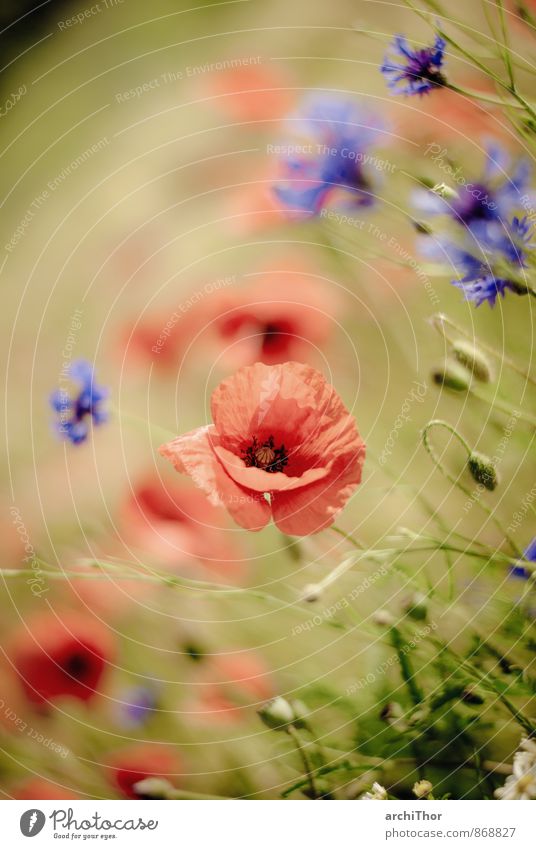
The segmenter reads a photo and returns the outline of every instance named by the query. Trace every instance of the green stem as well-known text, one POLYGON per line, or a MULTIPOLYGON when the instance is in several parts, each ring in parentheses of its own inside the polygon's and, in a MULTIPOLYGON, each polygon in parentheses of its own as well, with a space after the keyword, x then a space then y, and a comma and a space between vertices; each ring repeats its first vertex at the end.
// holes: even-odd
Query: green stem
POLYGON ((532 735, 536 732, 536 727, 533 722, 512 704, 501 688, 497 686, 493 677, 490 673, 483 673, 476 667, 471 662, 468 658, 462 658, 455 652, 451 649, 449 645, 437 640, 432 639, 431 642, 439 648, 447 652, 456 662, 460 669, 464 670, 473 678, 474 682, 488 692, 492 692, 507 709, 512 716, 521 726, 527 734, 532 735))
POLYGON ((401 669, 402 676, 413 704, 417 706, 424 701, 424 695, 417 683, 416 676, 409 658, 409 653, 404 652, 405 643, 398 628, 392 627, 389 632, 391 643, 397 654, 401 669))
POLYGON ((520 410, 516 410, 513 408, 506 402, 501 399, 496 397, 492 399, 489 398, 478 390, 472 388, 468 390, 468 394, 487 404, 491 407, 500 411, 512 417, 518 418, 535 427, 536 427, 536 418, 530 414, 520 410))
POLYGON ((467 97, 500 106, 505 107, 505 106, 518 109, 525 110, 525 107, 517 103, 509 103, 501 99, 490 96, 478 91, 466 89, 451 83, 446 82, 443 87, 467 97))
POLYGON ((514 92, 516 88, 514 77, 513 69, 508 41, 508 36, 506 24, 503 4, 502 0, 497 0, 497 4, 499 11, 499 16, 503 42, 502 48, 503 50, 503 56, 509 79, 510 89, 514 92))
POLYGON ((315 781, 314 772, 304 745, 297 730, 291 724, 286 730, 293 741, 297 751, 300 755, 309 786, 312 799, 318 799, 318 793, 315 781))
MULTIPOLYGON (((392 626, 389 633, 392 645, 396 652, 401 669, 401 673, 410 697, 415 706, 420 705, 424 700, 424 695, 417 682, 416 675, 409 657, 409 652, 404 651, 405 645, 401 634, 397 627, 392 626)), ((418 773, 420 778, 424 778, 423 760, 419 745, 417 740, 411 740, 410 746, 413 754, 418 773)))
POLYGON ((308 617, 311 611, 291 601, 285 600, 253 588, 224 585, 193 579, 184 579, 172 573, 167 574, 156 572, 142 572, 136 564, 124 563, 117 564, 95 559, 83 561, 85 565, 93 566, 92 571, 67 571, 53 568, 50 564, 40 558, 35 558, 35 562, 43 564, 45 568, 36 573, 35 569, 0 569, 0 577, 9 578, 21 578, 41 576, 55 580, 77 579, 90 580, 108 580, 110 571, 114 580, 134 580, 167 586, 190 593, 197 592, 212 593, 222 596, 234 596, 252 598, 270 603, 279 609, 291 609, 297 611, 308 617))
POLYGON ((337 526, 331 524, 330 530, 336 533, 344 538, 352 544, 356 548, 363 549, 366 547, 363 542, 357 539, 357 538, 346 532, 337 526))

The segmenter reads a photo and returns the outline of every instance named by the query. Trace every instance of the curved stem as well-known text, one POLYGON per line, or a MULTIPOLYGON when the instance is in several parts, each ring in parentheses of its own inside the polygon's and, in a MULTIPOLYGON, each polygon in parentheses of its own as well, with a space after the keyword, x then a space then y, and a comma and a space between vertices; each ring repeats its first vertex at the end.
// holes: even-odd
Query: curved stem
POLYGON ((465 439, 454 427, 444 420, 438 419, 433 420, 429 421, 423 430, 423 440, 425 447, 433 458, 433 455, 429 435, 429 431, 432 427, 436 427, 440 426, 444 428, 454 436, 455 436, 465 449, 469 458, 472 452, 469 445, 465 439))
MULTIPOLYGON (((433 427, 445 427, 451 434, 455 435, 470 455, 471 451, 466 441, 449 423, 439 419, 429 421, 422 432, 423 444, 435 465, 444 476, 465 495, 472 499, 474 494, 460 482, 458 478, 454 477, 444 465, 432 446, 429 433, 433 427)), ((495 515, 491 507, 480 497, 477 502, 481 509, 486 513, 509 544, 516 557, 523 558, 523 554, 500 520, 495 515)))

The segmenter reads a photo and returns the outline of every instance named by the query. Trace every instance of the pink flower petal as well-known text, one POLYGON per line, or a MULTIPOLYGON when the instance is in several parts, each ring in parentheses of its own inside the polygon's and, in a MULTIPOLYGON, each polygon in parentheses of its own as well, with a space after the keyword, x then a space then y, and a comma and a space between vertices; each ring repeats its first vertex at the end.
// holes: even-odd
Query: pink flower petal
POLYGON ((300 363, 289 362, 270 366, 262 363, 242 368, 216 388, 211 399, 212 416, 223 446, 239 456, 245 444, 255 435, 260 443, 273 434, 279 443, 284 442, 294 455, 306 455, 310 458, 304 468, 311 467, 310 457, 323 455, 317 451, 316 442, 319 433, 326 433, 326 441, 330 438, 329 425, 334 424, 336 432, 341 432, 341 418, 355 425, 334 389, 316 369, 300 363))
POLYGON ((336 514, 341 510, 360 482, 365 453, 364 443, 360 442, 353 453, 337 459, 333 465, 328 478, 314 483, 306 487, 288 492, 277 492, 272 495, 272 510, 274 521, 279 529, 286 534, 300 536, 316 533, 333 524, 336 514))
POLYGON ((294 477, 281 472, 268 472, 263 469, 255 467, 247 467, 242 459, 231 452, 220 446, 215 446, 214 450, 228 474, 238 484, 248 489, 262 493, 266 492, 287 491, 306 486, 324 478, 329 474, 329 467, 323 467, 308 469, 299 476, 294 477))
POLYGON ((271 515, 271 507, 262 495, 245 490, 231 479, 219 461, 213 449, 213 444, 217 444, 218 438, 214 426, 206 426, 189 432, 166 444, 159 447, 160 454, 170 460, 178 471, 189 475, 192 479, 207 495, 212 504, 224 506, 239 525, 250 530, 259 530, 267 524, 271 515))

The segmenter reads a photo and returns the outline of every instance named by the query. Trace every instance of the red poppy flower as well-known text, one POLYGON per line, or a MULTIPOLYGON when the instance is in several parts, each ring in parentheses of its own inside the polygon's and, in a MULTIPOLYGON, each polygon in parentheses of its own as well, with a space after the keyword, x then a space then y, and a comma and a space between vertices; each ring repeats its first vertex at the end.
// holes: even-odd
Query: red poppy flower
POLYGON ((251 530, 260 530, 272 517, 282 532, 295 535, 315 533, 329 526, 360 482, 365 449, 354 421, 333 388, 318 371, 306 365, 290 362, 271 367, 260 363, 241 369, 217 387, 210 400, 214 425, 198 428, 160 447, 160 453, 171 461, 177 470, 190 476, 214 504, 224 505, 239 525, 251 530))
POLYGON ((66 696, 86 701, 95 695, 112 654, 112 641, 109 632, 100 622, 70 613, 59 620, 54 614, 47 614, 28 622, 14 641, 9 653, 27 697, 38 704, 66 696))
POLYGON ((204 495, 186 482, 165 482, 154 473, 142 479, 130 494, 121 508, 121 535, 123 541, 150 553, 165 565, 185 571, 198 573, 200 568, 214 574, 237 579, 243 575, 242 552, 226 525, 227 516, 221 508, 210 505, 204 495))
POLYGON ((65 788, 61 785, 42 778, 32 778, 14 788, 11 794, 12 798, 19 800, 63 800, 80 799, 82 797, 65 788))
POLYGON ((164 778, 173 783, 179 771, 179 761, 174 751, 167 746, 155 744, 133 744, 114 754, 106 768, 111 774, 111 778, 123 795, 132 799, 140 798, 133 787, 136 783, 150 777, 164 778))
POLYGON ((339 307, 339 297, 324 284, 302 267, 283 261, 281 269, 268 270, 254 277, 247 287, 235 285, 219 290, 198 307, 205 317, 198 322, 206 329, 199 338, 199 344, 206 348, 212 340, 227 365, 236 368, 259 361, 272 364, 293 360, 306 361, 317 356, 317 350, 325 344, 334 326, 334 317, 339 307))

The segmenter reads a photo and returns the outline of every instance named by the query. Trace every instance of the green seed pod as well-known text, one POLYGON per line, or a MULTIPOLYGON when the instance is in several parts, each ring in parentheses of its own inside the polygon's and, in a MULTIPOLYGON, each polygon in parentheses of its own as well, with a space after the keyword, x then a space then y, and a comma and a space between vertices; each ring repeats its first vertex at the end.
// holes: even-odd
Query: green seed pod
POLYGON ((471 374, 465 366, 452 359, 446 359, 432 370, 432 378, 436 384, 455 391, 467 391, 471 381, 471 374))
POLYGON ((403 608, 407 615, 416 620, 426 620, 428 609, 427 598, 423 593, 415 592, 412 596, 406 599, 403 604, 403 608))
POLYGON ((427 235, 431 235, 433 231, 431 227, 423 221, 419 220, 413 220, 412 225, 416 231, 421 234, 427 235))
POLYGON ((491 366, 487 357, 469 341, 461 339, 452 343, 451 352, 457 362, 466 367, 479 381, 487 383, 493 379, 493 374, 491 366))
POLYGON ((499 482, 498 474, 496 469, 489 457, 479 452, 473 451, 469 457, 467 465, 470 472, 474 480, 492 492, 496 488, 499 482))
POLYGON ((407 724, 405 721, 406 712, 398 702, 388 702, 382 709, 380 713, 380 719, 389 725, 396 727, 399 731, 403 731, 407 730, 407 724))

